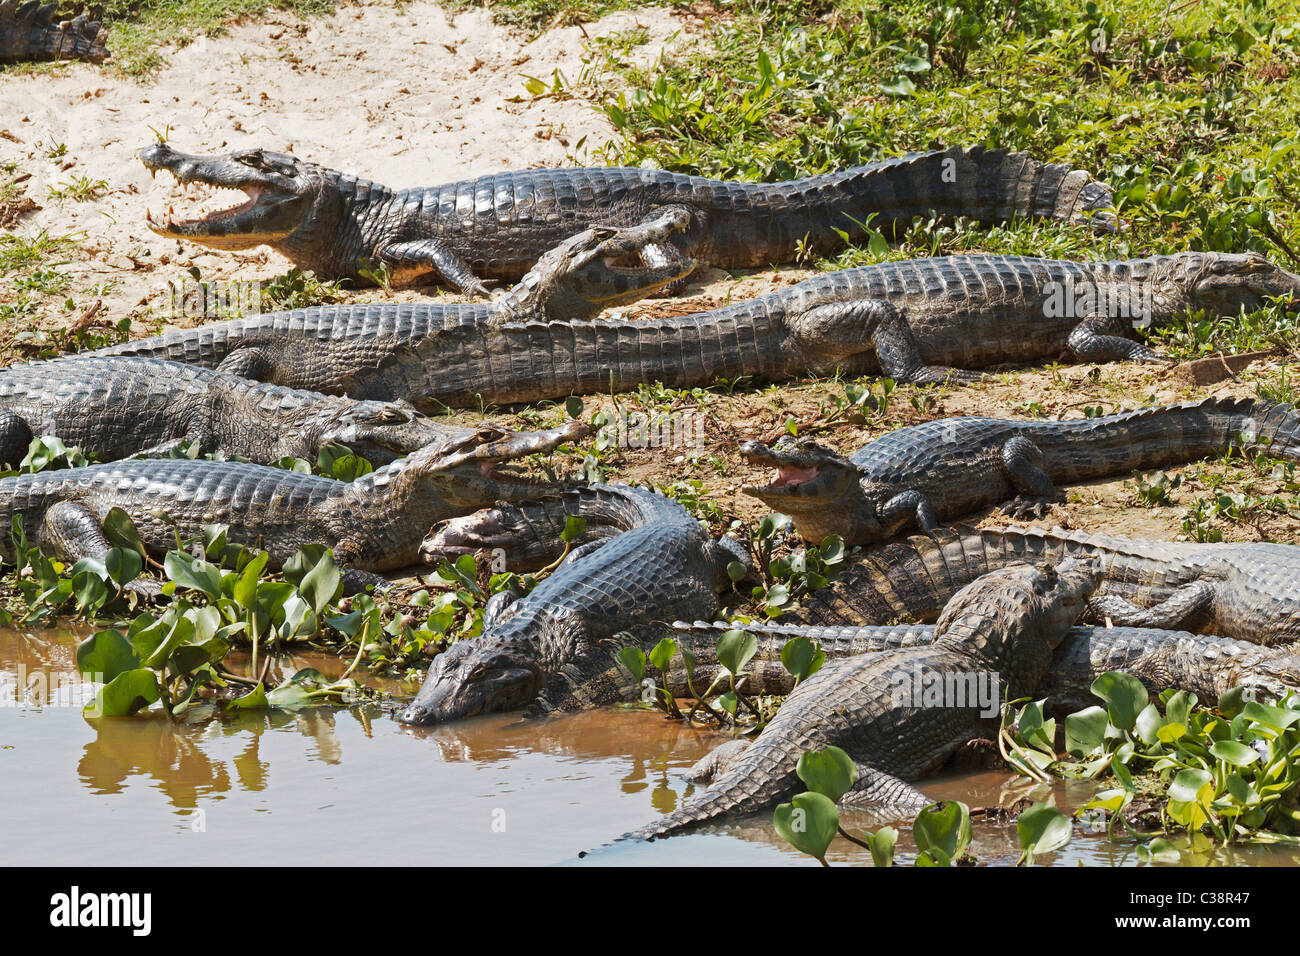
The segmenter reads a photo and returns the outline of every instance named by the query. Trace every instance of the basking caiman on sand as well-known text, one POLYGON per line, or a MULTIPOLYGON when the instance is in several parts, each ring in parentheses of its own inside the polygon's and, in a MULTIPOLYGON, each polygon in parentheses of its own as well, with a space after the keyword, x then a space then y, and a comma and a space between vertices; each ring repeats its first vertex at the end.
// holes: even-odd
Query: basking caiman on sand
POLYGON ((1062 500, 1057 484, 1083 482, 1147 469, 1187 463, 1236 450, 1257 451, 1275 459, 1300 460, 1300 414, 1290 405, 1239 399, 1210 398, 1194 403, 1176 404, 1072 421, 1016 421, 964 416, 943 418, 903 428, 872 441, 847 458, 806 439, 783 438, 773 448, 752 440, 739 447, 748 462, 775 467, 776 473, 770 484, 745 486, 743 490, 778 511, 792 516, 803 539, 816 545, 833 533, 854 545, 874 544, 894 537, 913 526, 924 530, 1016 496, 1007 512, 1016 517, 1041 516, 1047 502, 1062 500))
POLYGON ((866 223, 890 237, 906 232, 916 216, 964 217, 990 223, 1025 217, 1091 222, 1112 229, 1112 191, 1082 170, 1039 162, 1021 154, 977 147, 913 154, 833 173, 778 183, 725 182, 655 170, 634 168, 543 169, 508 172, 426 188, 396 190, 270 150, 246 149, 223 156, 186 155, 158 142, 140 151, 141 162, 152 172, 167 170, 182 182, 243 191, 249 198, 240 205, 197 218, 148 223, 159 234, 227 250, 267 245, 323 278, 365 281, 362 271, 387 266, 396 282, 436 281, 465 293, 486 294, 485 280, 518 280, 545 251, 590 226, 634 227, 641 236, 639 254, 646 265, 667 265, 690 257, 720 267, 757 267, 792 261, 801 244, 811 252, 824 252, 865 236, 866 223))
POLYGON ((470 437, 476 429, 453 426, 426 417, 399 403, 369 402, 281 387, 195 366, 149 358, 84 356, 15 366, 0 370, 0 463, 19 464, 34 436, 55 436, 104 462, 134 456, 164 456, 189 443, 199 454, 241 458, 267 465, 289 455, 314 461, 324 446, 336 442, 379 465, 434 443, 470 437))
POLYGON ((805 789, 795 772, 803 752, 839 746, 858 764, 856 783, 840 802, 907 817, 933 802, 908 783, 936 770, 964 743, 996 734, 1001 701, 1035 693, 1051 669, 1054 652, 1085 605, 1099 578, 1094 566, 1069 560, 1059 567, 1019 565, 992 572, 959 591, 944 610, 930 645, 858 656, 828 663, 796 688, 754 742, 732 741, 722 754, 712 754, 702 762, 713 771, 714 783, 702 794, 660 820, 627 836, 638 840, 662 837, 720 819, 763 811, 805 789), (994 687, 991 708, 965 691, 964 680, 972 674, 994 687), (939 688, 943 699, 936 704, 899 690, 921 686, 939 688))
POLYGON ((582 319, 606 308, 633 302, 688 273, 692 264, 626 268, 610 263, 630 246, 627 232, 603 227, 585 230, 545 253, 517 285, 490 303, 414 303, 325 306, 268 313, 213 323, 107 347, 88 354, 158 358, 214 368, 261 381, 336 395, 401 390, 383 386, 383 378, 398 378, 403 373, 385 370, 391 365, 419 359, 414 349, 435 333, 449 327, 530 319, 582 319))
MULTIPOLYGON (((407 400, 421 410, 526 402, 631 389, 651 381, 678 388, 713 385, 718 379, 753 375, 777 382, 807 373, 856 375, 880 371, 901 383, 928 383, 979 377, 962 369, 1071 359, 1160 361, 1163 357, 1132 339, 1133 319, 1059 314, 1048 304, 1055 288, 1092 282, 1150 302, 1143 321, 1160 324, 1194 308, 1219 316, 1257 309, 1274 297, 1300 301, 1300 279, 1257 255, 1184 253, 1122 262, 1086 263, 1007 256, 965 256, 890 262, 818 276, 776 292, 698 314, 633 321, 528 322, 460 321, 439 310, 437 322, 393 334, 394 316, 411 315, 411 306, 341 307, 246 320, 251 326, 227 325, 242 338, 252 326, 273 324, 293 336, 232 371, 283 384, 377 400, 407 400), (304 340, 337 336, 341 326, 348 337, 331 339, 327 357, 305 362, 294 353, 304 340), (330 316, 329 323, 303 317, 330 316)), ((119 354, 148 354, 205 364, 231 350, 219 325, 109 349, 119 354)))
MULTIPOLYGON (((121 508, 132 519, 147 549, 160 555, 176 546, 176 540, 198 537, 206 523, 227 524, 230 544, 266 549, 276 567, 305 544, 318 543, 332 548, 352 587, 384 583, 375 573, 415 564, 422 538, 432 523, 502 500, 553 493, 557 486, 514 477, 495 469, 500 462, 550 450, 585 433, 587 427, 576 421, 546 432, 508 433, 489 428, 425 448, 348 483, 257 464, 179 459, 136 460, 0 478, 0 523, 6 528, 20 515, 26 536, 51 554, 71 561, 104 554, 110 547, 101 525, 111 508, 121 508)), ((0 543, 0 558, 15 559, 7 535, 0 543)), ((158 582, 139 582, 137 589, 147 591, 158 582)))
POLYGON ((82 14, 70 19, 61 19, 59 2, 42 4, 36 0, 1 0, 0 5, 0 64, 34 61, 81 59, 98 62, 108 59, 102 23, 82 14))

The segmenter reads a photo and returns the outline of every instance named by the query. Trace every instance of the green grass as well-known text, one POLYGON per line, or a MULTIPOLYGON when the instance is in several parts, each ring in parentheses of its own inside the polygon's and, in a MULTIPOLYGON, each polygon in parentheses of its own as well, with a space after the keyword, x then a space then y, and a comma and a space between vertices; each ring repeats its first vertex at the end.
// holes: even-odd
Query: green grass
MULTIPOLYGON (((1081 165, 1114 186, 1128 233, 1099 238, 1056 224, 1028 224, 991 230, 921 224, 898 249, 854 250, 821 265, 846 266, 887 256, 933 255, 970 250, 1045 255, 1131 256, 1185 250, 1259 251, 1295 268, 1300 230, 1295 214, 1300 178, 1294 118, 1300 111, 1300 4, 1293 0, 1203 0, 1169 13, 1163 0, 1134 0, 1122 5, 1065 0, 1005 4, 990 0, 958 0, 950 4, 906 0, 886 6, 877 0, 775 4, 749 1, 718 5, 723 16, 696 52, 641 71, 631 66, 613 42, 594 44, 607 55, 581 82, 615 126, 617 137, 598 154, 611 163, 645 165, 718 177, 769 180, 822 172, 888 155, 960 144, 1027 150, 1040 159, 1081 165)), ((506 21, 535 16, 539 0, 492 6, 506 21)))
POLYGON ((110 25, 108 44, 112 55, 110 66, 128 75, 141 77, 167 64, 161 48, 168 44, 187 45, 200 35, 219 36, 231 23, 275 9, 290 10, 304 17, 326 15, 335 10, 334 0, 235 0, 228 2, 213 0, 111 0, 102 6, 102 19, 110 25))

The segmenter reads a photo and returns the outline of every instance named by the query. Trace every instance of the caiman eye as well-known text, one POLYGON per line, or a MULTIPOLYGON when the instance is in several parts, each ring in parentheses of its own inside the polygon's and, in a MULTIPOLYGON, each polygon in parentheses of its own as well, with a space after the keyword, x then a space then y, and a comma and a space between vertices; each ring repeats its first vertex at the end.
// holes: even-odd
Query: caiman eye
POLYGON ((263 168, 262 153, 259 149, 241 151, 233 155, 234 159, 243 164, 255 168, 263 168))

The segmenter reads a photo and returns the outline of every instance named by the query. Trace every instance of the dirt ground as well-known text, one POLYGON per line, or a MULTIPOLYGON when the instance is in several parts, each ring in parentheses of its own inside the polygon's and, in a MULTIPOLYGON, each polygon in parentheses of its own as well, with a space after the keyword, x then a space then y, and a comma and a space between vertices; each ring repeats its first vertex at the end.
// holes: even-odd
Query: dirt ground
MULTIPOLYGON (((170 286, 196 265, 206 279, 265 279, 284 274, 290 263, 266 249, 228 255, 157 236, 144 226, 145 211, 187 202, 170 176, 152 181, 133 154, 160 133, 185 152, 216 152, 257 145, 285 151, 397 187, 438 183, 501 169, 580 162, 579 141, 590 151, 613 135, 603 115, 579 98, 531 97, 524 90, 525 75, 549 80, 557 68, 573 81, 583 68, 584 45, 593 37, 643 29, 647 38, 631 55, 646 62, 691 43, 708 25, 661 9, 618 13, 586 25, 552 29, 535 40, 494 24, 483 10, 450 17, 434 4, 346 4, 332 17, 307 21, 282 13, 166 54, 171 64, 143 83, 92 65, 72 64, 35 75, 6 75, 0 83, 0 163, 15 163, 32 209, 17 217, 14 232, 78 236, 63 270, 82 299, 101 298, 103 322, 134 317, 133 335, 148 334, 164 321, 170 286), (103 193, 84 202, 47 198, 48 190, 81 176, 104 181, 103 193)), ((794 382, 782 388, 619 399, 628 410, 700 410, 708 415, 707 447, 693 451, 627 450, 609 458, 607 478, 659 485, 697 482, 700 498, 716 506, 719 530, 736 517, 748 522, 768 509, 741 492, 741 485, 768 477, 740 460, 735 448, 749 438, 775 438, 789 418, 844 453, 891 428, 947 414, 1082 417, 1088 405, 1112 412, 1150 402, 1255 394, 1255 381, 1277 379, 1285 359, 1277 355, 1208 387, 1189 385, 1176 369, 1110 365, 1007 373, 971 387, 897 390, 886 409, 817 430, 841 384, 829 381, 794 382)), ((1149 508, 1137 505, 1130 476, 1075 489, 1044 523, 1158 538, 1179 538, 1185 508, 1230 474, 1226 489, 1266 494, 1280 483, 1268 477, 1241 479, 1240 467, 1203 463, 1170 472, 1185 477, 1169 505, 1149 508)), ((646 302, 630 311, 635 316, 690 312, 779 288, 812 274, 793 268, 735 276, 713 269, 693 278, 685 298, 646 302)), ((1300 514, 1269 513, 1257 522, 1221 524, 1224 539, 1300 541, 1300 514)), ((418 298, 426 292, 370 290, 349 299, 418 298)), ((536 423, 536 412, 502 417, 523 426, 536 423)), ((50 308, 40 320, 66 324, 67 313, 50 308)), ((613 405, 606 396, 587 399, 588 409, 613 405)), ((971 519, 1006 524, 993 511, 971 519)))

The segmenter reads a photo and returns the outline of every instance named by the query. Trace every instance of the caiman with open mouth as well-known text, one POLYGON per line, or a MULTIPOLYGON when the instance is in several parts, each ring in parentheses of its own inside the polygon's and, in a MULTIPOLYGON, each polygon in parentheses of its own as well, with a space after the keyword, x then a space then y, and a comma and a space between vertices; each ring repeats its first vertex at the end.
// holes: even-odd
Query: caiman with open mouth
POLYGON ((636 253, 646 266, 665 267, 692 259, 722 267, 759 267, 793 260, 798 250, 826 252, 866 235, 867 224, 892 238, 910 228, 915 217, 967 218, 995 224, 1017 218, 1048 218, 1114 228, 1112 191, 1082 170, 1036 161, 1023 154, 976 147, 914 154, 833 173, 778 183, 727 182, 640 168, 537 169, 499 173, 433 187, 396 190, 278 152, 254 147, 221 156, 188 155, 157 142, 139 153, 150 172, 167 170, 183 183, 243 191, 248 199, 238 205, 197 217, 148 222, 158 234, 227 250, 267 245, 323 278, 370 282, 384 269, 395 283, 435 281, 467 294, 486 295, 488 281, 517 281, 544 252, 588 227, 607 226, 634 230, 640 241, 636 253))

